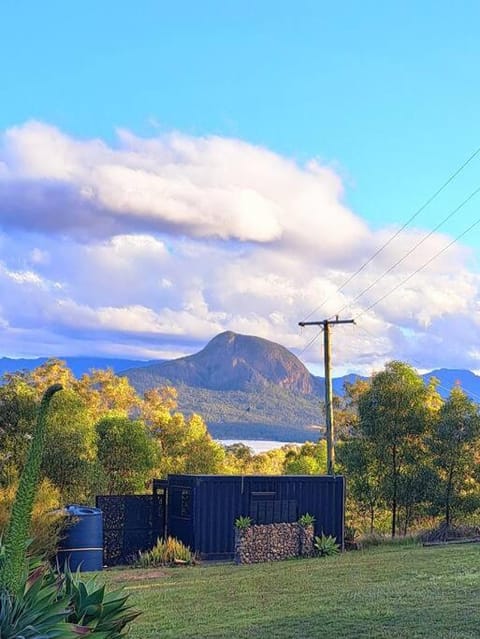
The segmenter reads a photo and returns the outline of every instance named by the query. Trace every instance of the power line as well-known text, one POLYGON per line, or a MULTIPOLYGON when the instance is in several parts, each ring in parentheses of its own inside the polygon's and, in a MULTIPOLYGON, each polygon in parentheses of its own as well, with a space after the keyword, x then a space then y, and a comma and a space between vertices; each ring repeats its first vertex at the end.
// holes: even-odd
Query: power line
POLYGON ((300 357, 319 337, 322 333, 323 329, 321 329, 307 344, 298 354, 297 357, 300 357))
MULTIPOLYGON (((480 396, 472 391, 464 388, 462 388, 464 392, 471 396, 480 402, 480 396)), ((377 337, 362 325, 360 324, 355 325, 362 330, 367 334, 377 340, 377 337)), ((437 387, 449 393, 452 389, 445 386, 438 382, 437 387)), ((409 357, 409 359, 419 367, 422 368, 422 364, 414 357, 409 357)))
MULTIPOLYGON (((401 232, 407 228, 412 221, 418 217, 423 210, 428 207, 453 180, 457 177, 480 152, 480 145, 456 170, 414 213, 382 246, 378 249, 351 275, 350 275, 336 291, 335 294, 339 293, 382 252, 395 239, 399 236, 401 232)), ((314 309, 305 317, 305 321, 324 306, 332 297, 332 294, 325 298, 323 302, 314 309)))
POLYGON ((418 268, 412 273, 380 298, 357 315, 354 319, 356 320, 373 308, 387 297, 397 290, 418 273, 428 266, 433 261, 447 250, 480 223, 480 217, 465 230, 429 259, 420 267, 418 268))
POLYGON ((370 290, 380 281, 400 264, 437 231, 442 226, 450 219, 480 192, 480 187, 478 187, 464 200, 444 218, 428 233, 420 240, 390 267, 386 270, 370 284, 357 295, 349 304, 345 304, 336 314, 340 314, 347 308, 348 308, 362 297, 366 293, 370 290))

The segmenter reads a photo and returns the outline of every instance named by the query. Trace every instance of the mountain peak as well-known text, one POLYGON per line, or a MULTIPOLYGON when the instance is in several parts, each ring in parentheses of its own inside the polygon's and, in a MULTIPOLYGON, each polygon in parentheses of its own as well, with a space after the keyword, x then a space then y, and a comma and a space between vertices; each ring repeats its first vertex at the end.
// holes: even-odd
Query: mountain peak
MULTIPOLYGON (((160 364, 147 367, 143 372, 148 372, 152 377, 161 377, 169 380, 173 383, 182 383, 191 386, 215 390, 246 390, 273 384, 298 393, 309 394, 313 391, 313 381, 312 376, 300 360, 283 346, 260 337, 239 334, 229 330, 217 335, 198 353, 160 364)), ((136 372, 132 371, 128 376, 135 382, 136 372)))

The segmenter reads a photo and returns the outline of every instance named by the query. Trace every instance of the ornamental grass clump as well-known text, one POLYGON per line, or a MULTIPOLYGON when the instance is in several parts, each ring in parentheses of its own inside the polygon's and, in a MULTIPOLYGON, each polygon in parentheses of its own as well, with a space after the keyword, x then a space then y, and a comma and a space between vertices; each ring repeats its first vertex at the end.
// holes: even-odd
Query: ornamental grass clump
POLYGON ((159 538, 156 544, 151 550, 139 553, 139 557, 136 566, 143 568, 179 565, 193 565, 195 562, 195 557, 191 550, 180 541, 170 536, 165 539, 159 538))

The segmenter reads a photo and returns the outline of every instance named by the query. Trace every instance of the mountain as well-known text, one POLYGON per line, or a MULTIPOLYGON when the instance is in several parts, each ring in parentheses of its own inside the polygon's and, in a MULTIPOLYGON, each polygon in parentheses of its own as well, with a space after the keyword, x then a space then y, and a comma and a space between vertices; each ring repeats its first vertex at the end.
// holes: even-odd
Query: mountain
MULTIPOLYGON (((92 357, 61 357, 78 377, 93 368, 101 369, 111 367, 116 372, 127 376, 137 391, 142 392, 149 388, 170 384, 177 388, 179 409, 186 413, 197 412, 204 417, 212 434, 217 438, 232 439, 269 439, 283 441, 301 441, 317 439, 323 431, 323 409, 324 379, 312 375, 295 355, 279 344, 258 337, 237 334, 230 331, 217 335, 198 353, 170 361, 153 361, 92 357)), ((439 381, 438 391, 445 397, 457 382, 475 401, 480 402, 480 376, 466 370, 438 369, 422 375, 425 382, 435 376, 439 381)), ((0 374, 24 369, 30 370, 45 362, 47 358, 27 359, 0 358, 0 374)), ((351 374, 332 379, 333 393, 342 396, 344 383, 367 378, 351 374)))
POLYGON ((139 392, 155 386, 170 384, 177 388, 179 409, 186 413, 197 412, 204 417, 212 434, 217 438, 262 439, 276 439, 282 441, 301 441, 318 438, 323 420, 320 403, 316 390, 317 382, 296 356, 279 344, 258 337, 242 335, 230 331, 217 335, 198 353, 171 361, 134 369, 124 373, 139 392))
POLYGON ((422 375, 422 378, 427 382, 433 377, 439 380, 438 390, 442 397, 447 397, 452 387, 459 384, 466 394, 470 396, 475 401, 480 403, 480 377, 469 370, 457 369, 437 369, 422 375))
MULTIPOLYGON (((187 413, 197 412, 204 417, 213 435, 220 438, 259 439, 263 438, 290 441, 301 441, 318 438, 323 429, 322 403, 325 379, 311 375, 297 357, 279 344, 257 337, 237 334, 229 331, 217 335, 198 353, 178 359, 136 368, 124 372, 134 387, 140 392, 152 387, 170 384, 177 388, 179 409, 187 413)), ((422 376, 426 381, 433 375, 440 380, 439 390, 445 397, 457 381, 473 399, 480 400, 480 377, 469 371, 440 369, 422 376)), ((366 378, 352 373, 332 380, 334 394, 342 395, 344 383, 366 378)))
MULTIPOLYGON (((153 361, 147 361, 127 359, 96 357, 58 357, 57 359, 64 361, 77 378, 93 369, 101 369, 112 368, 116 374, 127 369, 146 366, 155 362, 153 361)), ((4 357, 0 359, 0 376, 6 373, 10 373, 23 370, 28 371, 32 370, 45 363, 49 359, 45 357, 32 359, 22 358, 18 359, 12 358, 4 357)))
POLYGON ((230 331, 215 336, 201 351, 196 354, 126 372, 126 374, 134 385, 144 388, 154 386, 157 378, 168 379, 173 384, 179 383, 192 387, 224 391, 240 391, 257 390, 272 384, 289 391, 306 395, 314 393, 315 383, 314 378, 297 357, 281 345, 262 338, 237 334, 230 331))

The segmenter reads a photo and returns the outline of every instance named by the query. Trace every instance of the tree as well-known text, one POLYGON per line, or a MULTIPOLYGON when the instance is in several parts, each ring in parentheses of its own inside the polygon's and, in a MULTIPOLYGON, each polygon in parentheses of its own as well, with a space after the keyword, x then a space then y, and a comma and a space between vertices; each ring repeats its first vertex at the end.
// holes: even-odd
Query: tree
POLYGON ((98 458, 103 468, 106 479, 107 490, 109 494, 117 494, 143 491, 151 477, 158 460, 158 447, 155 441, 151 438, 143 421, 139 420, 132 420, 122 415, 112 415, 102 419, 96 426, 98 437, 98 458))
POLYGON ((131 385, 127 377, 120 376, 116 375, 112 369, 94 370, 89 374, 84 374, 81 378, 75 385, 75 389, 88 405, 92 418, 95 422, 99 420, 110 412, 114 412, 118 415, 130 416, 139 406, 140 400, 135 390, 131 385))
POLYGON ((97 437, 95 427, 85 403, 74 390, 64 390, 52 399, 52 409, 47 418, 46 444, 43 459, 43 472, 61 491, 63 499, 67 502, 77 502, 88 501, 93 487, 97 456, 97 437))
POLYGON ((20 470, 24 463, 31 438, 33 434, 37 410, 35 393, 28 381, 28 375, 23 373, 4 374, 0 388, 0 485, 5 486, 10 485, 17 480, 20 470))
POLYGON ((333 407, 335 430, 335 437, 336 441, 342 440, 349 437, 353 432, 358 422, 358 403, 361 396, 370 386, 370 380, 366 380, 359 378, 352 382, 343 382, 344 393, 342 397, 336 396, 333 397, 333 407))
POLYGON ((378 460, 375 455, 374 446, 365 438, 351 435, 347 440, 339 443, 336 450, 336 459, 340 470, 346 475, 348 484, 347 501, 349 508, 358 509, 361 515, 368 515, 370 533, 374 533, 375 523, 375 516, 378 510, 383 504, 383 491, 381 481, 381 473, 378 460))
POLYGON ((327 466, 327 449, 325 439, 315 443, 307 442, 299 447, 293 448, 288 451, 285 456, 284 471, 285 474, 309 475, 320 474, 325 474, 327 466))
POLYGON ((474 479, 477 463, 478 445, 480 437, 480 419, 478 408, 473 401, 468 398, 461 388, 457 386, 452 389, 449 397, 440 410, 437 425, 432 435, 431 443, 435 466, 437 468, 440 485, 438 501, 444 515, 446 524, 450 525, 454 512, 461 507, 463 497, 467 496, 469 488, 478 491, 478 485, 474 479))
POLYGON ((433 416, 432 411, 434 388, 425 386, 421 377, 407 364, 398 361, 394 361, 387 364, 384 371, 374 375, 370 388, 363 393, 359 400, 359 432, 369 443, 373 457, 378 466, 382 483, 383 496, 390 505, 391 513, 391 529, 392 537, 396 536, 401 477, 411 465, 412 457, 417 457, 424 449, 424 436, 432 422, 433 416))

